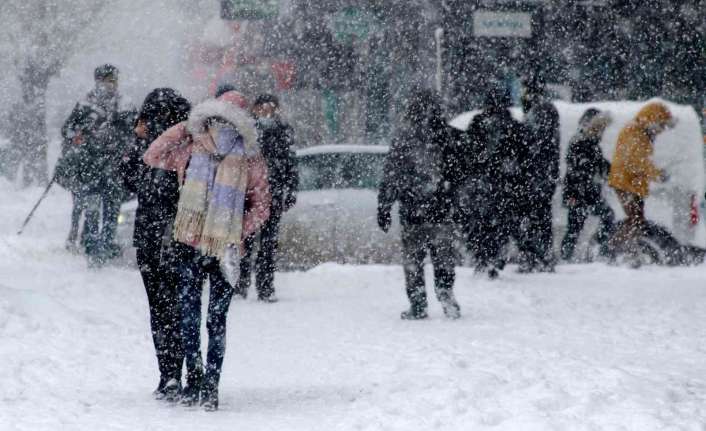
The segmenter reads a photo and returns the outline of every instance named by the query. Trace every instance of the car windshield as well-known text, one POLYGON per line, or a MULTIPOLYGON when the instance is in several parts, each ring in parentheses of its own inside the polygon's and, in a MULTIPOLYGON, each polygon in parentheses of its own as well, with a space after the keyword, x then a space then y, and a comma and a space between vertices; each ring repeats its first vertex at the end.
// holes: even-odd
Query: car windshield
POLYGON ((339 189, 349 188, 362 189, 377 189, 381 180, 385 154, 379 153, 324 153, 299 157, 298 162, 300 181, 300 190, 339 189))

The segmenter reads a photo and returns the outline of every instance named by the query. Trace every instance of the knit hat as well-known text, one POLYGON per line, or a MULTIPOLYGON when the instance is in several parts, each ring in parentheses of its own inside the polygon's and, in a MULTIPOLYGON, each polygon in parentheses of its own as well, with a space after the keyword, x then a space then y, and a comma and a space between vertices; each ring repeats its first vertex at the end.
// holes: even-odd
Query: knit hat
POLYGON ((97 67, 94 71, 94 80, 104 80, 109 78, 118 79, 118 68, 110 64, 104 64, 97 67))

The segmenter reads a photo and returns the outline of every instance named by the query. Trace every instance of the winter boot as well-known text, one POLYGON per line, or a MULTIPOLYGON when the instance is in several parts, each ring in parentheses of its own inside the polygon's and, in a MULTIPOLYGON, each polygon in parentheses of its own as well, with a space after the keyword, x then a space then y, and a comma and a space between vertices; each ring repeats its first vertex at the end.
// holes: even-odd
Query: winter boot
POLYGON ((409 309, 402 312, 400 316, 402 320, 422 320, 428 318, 428 314, 425 306, 412 305, 409 309))
POLYGON ((276 303, 279 301, 277 297, 273 294, 269 294, 271 295, 263 296, 258 295, 258 300, 259 302, 268 303, 276 303))
POLYGON ((165 387, 168 380, 166 377, 161 377, 157 387, 152 393, 153 397, 158 400, 160 400, 164 399, 165 393, 165 387))
POLYGON ((182 390, 181 383, 176 379, 172 377, 166 384, 163 390, 164 395, 163 400, 174 403, 180 400, 182 390))
POLYGON ((199 368, 187 374, 187 386, 181 391, 180 404, 187 407, 195 406, 199 403, 199 399, 203 383, 203 372, 200 366, 199 368))
POLYGON ((453 291, 449 291, 443 293, 440 297, 440 301, 444 314, 448 319, 455 320, 461 317, 460 311, 460 307, 454 296, 453 291))
POLYGON ((202 408, 206 411, 211 412, 218 410, 218 389, 217 384, 213 383, 207 383, 203 385, 201 392, 201 404, 202 408))
POLYGON ((487 273, 489 280, 495 280, 499 278, 499 270, 494 267, 493 267, 487 273))

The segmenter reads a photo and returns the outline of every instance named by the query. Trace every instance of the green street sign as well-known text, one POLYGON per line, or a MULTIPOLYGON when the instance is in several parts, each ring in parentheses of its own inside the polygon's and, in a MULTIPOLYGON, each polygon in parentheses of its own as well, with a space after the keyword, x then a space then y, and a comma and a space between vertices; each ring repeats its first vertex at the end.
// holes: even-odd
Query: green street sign
POLYGON ((279 0, 221 0, 221 18, 229 20, 249 20, 275 18, 279 12, 279 0))

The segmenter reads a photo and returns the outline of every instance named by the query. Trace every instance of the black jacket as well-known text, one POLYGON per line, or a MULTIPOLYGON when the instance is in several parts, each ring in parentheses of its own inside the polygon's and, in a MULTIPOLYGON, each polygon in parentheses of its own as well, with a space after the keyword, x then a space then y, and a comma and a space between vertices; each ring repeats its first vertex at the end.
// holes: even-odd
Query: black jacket
POLYGON ((127 190, 137 195, 138 203, 135 215, 135 222, 133 238, 133 245, 137 248, 146 248, 159 249, 161 242, 166 230, 171 226, 176 215, 179 196, 179 185, 176 172, 168 171, 147 166, 141 159, 148 146, 148 141, 136 138, 134 145, 125 156, 121 168, 123 181, 127 190))
POLYGON ((534 106, 527 112, 525 125, 527 130, 527 148, 531 157, 526 180, 532 185, 530 189, 530 199, 551 199, 556 189, 559 179, 560 149, 559 114, 552 102, 544 101, 534 106))
POLYGON ((57 167, 57 182, 74 193, 83 194, 113 194, 118 200, 123 196, 118 174, 120 159, 132 137, 132 122, 135 118, 130 112, 118 112, 118 96, 108 98, 99 94, 94 90, 89 93, 85 101, 77 103, 61 130, 63 138, 62 151, 57 167), (73 143, 73 138, 80 134, 84 142, 79 145, 73 143))
POLYGON ((502 108, 498 109, 487 109, 475 116, 467 131, 470 151, 467 156, 468 171, 473 175, 476 185, 475 189, 481 196, 486 205, 493 206, 492 211, 512 211, 517 202, 525 200, 530 190, 526 179, 531 160, 525 143, 527 138, 527 129, 520 123, 513 119, 509 110, 502 108))
POLYGON ((610 164, 604 157, 600 147, 600 136, 591 136, 580 132, 571 139, 566 159, 567 169, 563 182, 563 203, 567 204, 571 198, 576 200, 577 205, 591 205, 601 200, 601 194, 602 186, 610 170, 610 164))
POLYGON ((378 210, 384 212, 389 212, 394 202, 399 201, 400 220, 402 224, 413 225, 428 223, 445 223, 451 221, 460 166, 456 163, 458 150, 450 136, 450 132, 442 118, 433 118, 427 126, 407 123, 394 137, 385 161, 383 178, 378 195, 378 210))
POLYGON ((170 127, 187 119, 190 108, 190 103, 171 88, 159 88, 152 91, 146 98, 139 114, 139 119, 146 124, 147 139, 134 139, 133 144, 124 155, 121 166, 121 177, 126 189, 137 195, 138 201, 135 217, 135 225, 133 239, 133 245, 138 248, 149 248, 153 250, 160 250, 162 241, 166 231, 170 229, 176 215, 179 196, 179 184, 176 172, 153 168, 145 164, 142 158, 150 143, 170 127))
POLYGON ((271 124, 267 124, 260 120, 256 122, 261 150, 268 166, 268 179, 272 197, 271 212, 280 213, 287 210, 294 201, 299 184, 299 178, 295 155, 291 147, 294 143, 293 128, 276 117, 271 124))

